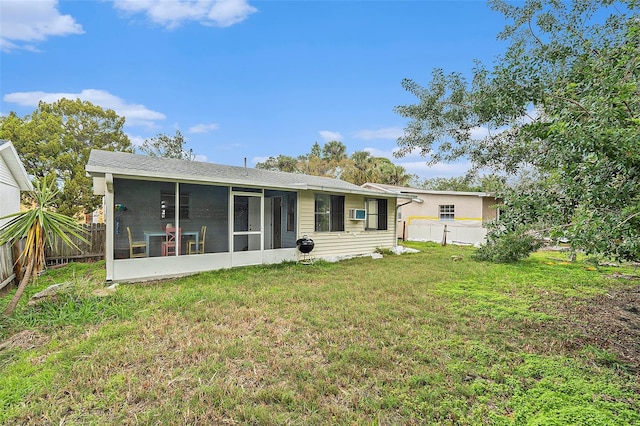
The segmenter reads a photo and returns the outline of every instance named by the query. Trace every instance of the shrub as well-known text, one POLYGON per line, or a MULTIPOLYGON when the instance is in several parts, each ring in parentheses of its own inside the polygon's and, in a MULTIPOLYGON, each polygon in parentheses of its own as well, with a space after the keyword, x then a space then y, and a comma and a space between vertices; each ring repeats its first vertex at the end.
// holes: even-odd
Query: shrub
POLYGON ((520 230, 516 231, 502 233, 489 234, 487 242, 478 249, 471 257, 476 260, 500 263, 511 263, 527 257, 541 247, 543 243, 543 240, 534 235, 520 230))

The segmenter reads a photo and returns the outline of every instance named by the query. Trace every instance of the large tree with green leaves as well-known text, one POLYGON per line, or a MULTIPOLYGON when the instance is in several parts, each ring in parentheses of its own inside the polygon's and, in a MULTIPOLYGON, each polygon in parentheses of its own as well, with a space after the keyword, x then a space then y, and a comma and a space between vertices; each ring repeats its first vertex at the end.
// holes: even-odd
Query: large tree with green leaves
POLYGON ((195 157, 192 149, 186 149, 186 142, 181 132, 178 129, 173 137, 165 134, 159 134, 154 137, 145 140, 139 149, 144 154, 155 157, 159 157, 172 158, 192 161, 195 157))
POLYGON ((429 158, 430 163, 468 158, 473 164, 473 171, 487 169, 509 176, 525 172, 531 177, 503 194, 505 206, 502 222, 489 237, 490 244, 513 233, 542 236, 547 234, 568 236, 574 248, 623 260, 640 258, 640 21, 638 0, 597 0, 565 2, 554 0, 530 0, 516 4, 500 0, 490 1, 493 9, 503 14, 508 23, 498 37, 508 42, 508 47, 490 69, 477 62, 469 81, 460 74, 434 70, 429 84, 426 88, 411 80, 403 80, 403 87, 418 97, 418 104, 395 107, 397 112, 410 120, 399 143, 401 156, 417 149, 429 158))
POLYGON ((53 103, 40 102, 37 109, 33 113, 21 118, 14 112, 0 119, 0 138, 12 141, 28 173, 37 179, 56 177, 62 189, 52 202, 52 206, 61 214, 74 215, 95 210, 101 204, 101 197, 93 195, 92 180, 86 175, 85 166, 92 148, 98 149, 133 152, 133 148, 129 139, 123 130, 125 119, 119 116, 111 109, 106 110, 87 101, 62 99, 53 103))
POLYGON ((36 179, 34 183, 34 190, 27 195, 30 207, 29 209, 3 217, 3 219, 11 219, 0 228, 0 245, 11 244, 24 240, 24 247, 18 259, 22 266, 23 274, 15 294, 3 313, 8 316, 13 313, 27 285, 45 266, 45 245, 54 246, 58 239, 70 246, 75 246, 72 236, 86 243, 84 231, 77 221, 71 217, 52 211, 58 191, 54 177, 36 179))

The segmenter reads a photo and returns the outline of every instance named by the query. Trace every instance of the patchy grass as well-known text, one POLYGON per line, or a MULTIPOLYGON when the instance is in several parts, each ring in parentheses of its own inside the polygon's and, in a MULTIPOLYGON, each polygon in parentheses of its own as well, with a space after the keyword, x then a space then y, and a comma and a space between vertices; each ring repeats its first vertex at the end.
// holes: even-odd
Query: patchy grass
POLYGON ((628 281, 607 278, 615 268, 594 269, 583 263, 569 263, 544 252, 510 266, 469 261, 473 248, 427 244, 409 244, 423 252, 399 256, 385 255, 383 259, 358 258, 335 264, 318 262, 314 265, 284 264, 217 271, 173 280, 120 286, 110 298, 91 296, 91 290, 104 284, 103 264, 77 264, 45 273, 28 294, 56 282, 73 282, 73 290, 56 301, 36 307, 21 305, 13 318, 1 320, 0 339, 6 341, 0 353, 0 424, 197 424, 220 423, 280 424, 544 424, 625 425, 640 421, 640 385, 637 372, 624 356, 584 337, 587 331, 567 326, 567 306, 584 306, 611 291, 626 291, 635 287, 628 281))

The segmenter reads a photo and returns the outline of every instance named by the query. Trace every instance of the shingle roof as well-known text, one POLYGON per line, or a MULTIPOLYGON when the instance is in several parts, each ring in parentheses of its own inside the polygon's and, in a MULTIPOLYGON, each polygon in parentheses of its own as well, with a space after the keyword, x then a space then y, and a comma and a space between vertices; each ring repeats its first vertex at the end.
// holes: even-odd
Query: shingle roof
MULTIPOLYGON (((116 176, 150 177, 171 180, 253 186, 269 188, 304 190, 309 189, 331 192, 336 192, 366 194, 381 194, 376 191, 366 189, 342 180, 316 176, 223 165, 205 162, 189 161, 119 152, 92 150, 86 168, 87 172, 92 175, 102 175, 106 173, 111 173, 116 176)), ((397 194, 386 194, 393 197, 397 194)))

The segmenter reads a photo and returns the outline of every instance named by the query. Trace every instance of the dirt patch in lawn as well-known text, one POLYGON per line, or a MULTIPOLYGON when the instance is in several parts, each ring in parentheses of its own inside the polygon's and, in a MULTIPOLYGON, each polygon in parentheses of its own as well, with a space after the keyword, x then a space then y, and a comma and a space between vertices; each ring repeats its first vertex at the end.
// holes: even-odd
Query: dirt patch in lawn
POLYGON ((637 374, 640 374, 640 285, 630 287, 611 289, 606 293, 590 299, 560 304, 555 307, 561 318, 560 322, 561 328, 566 335, 572 336, 567 343, 569 347, 580 348, 590 345, 607 351, 616 355, 617 361, 627 364, 628 368, 637 374))
POLYGON ((0 343, 0 351, 7 349, 16 349, 29 350, 46 344, 50 339, 49 337, 30 330, 24 330, 12 336, 6 340, 0 343))

